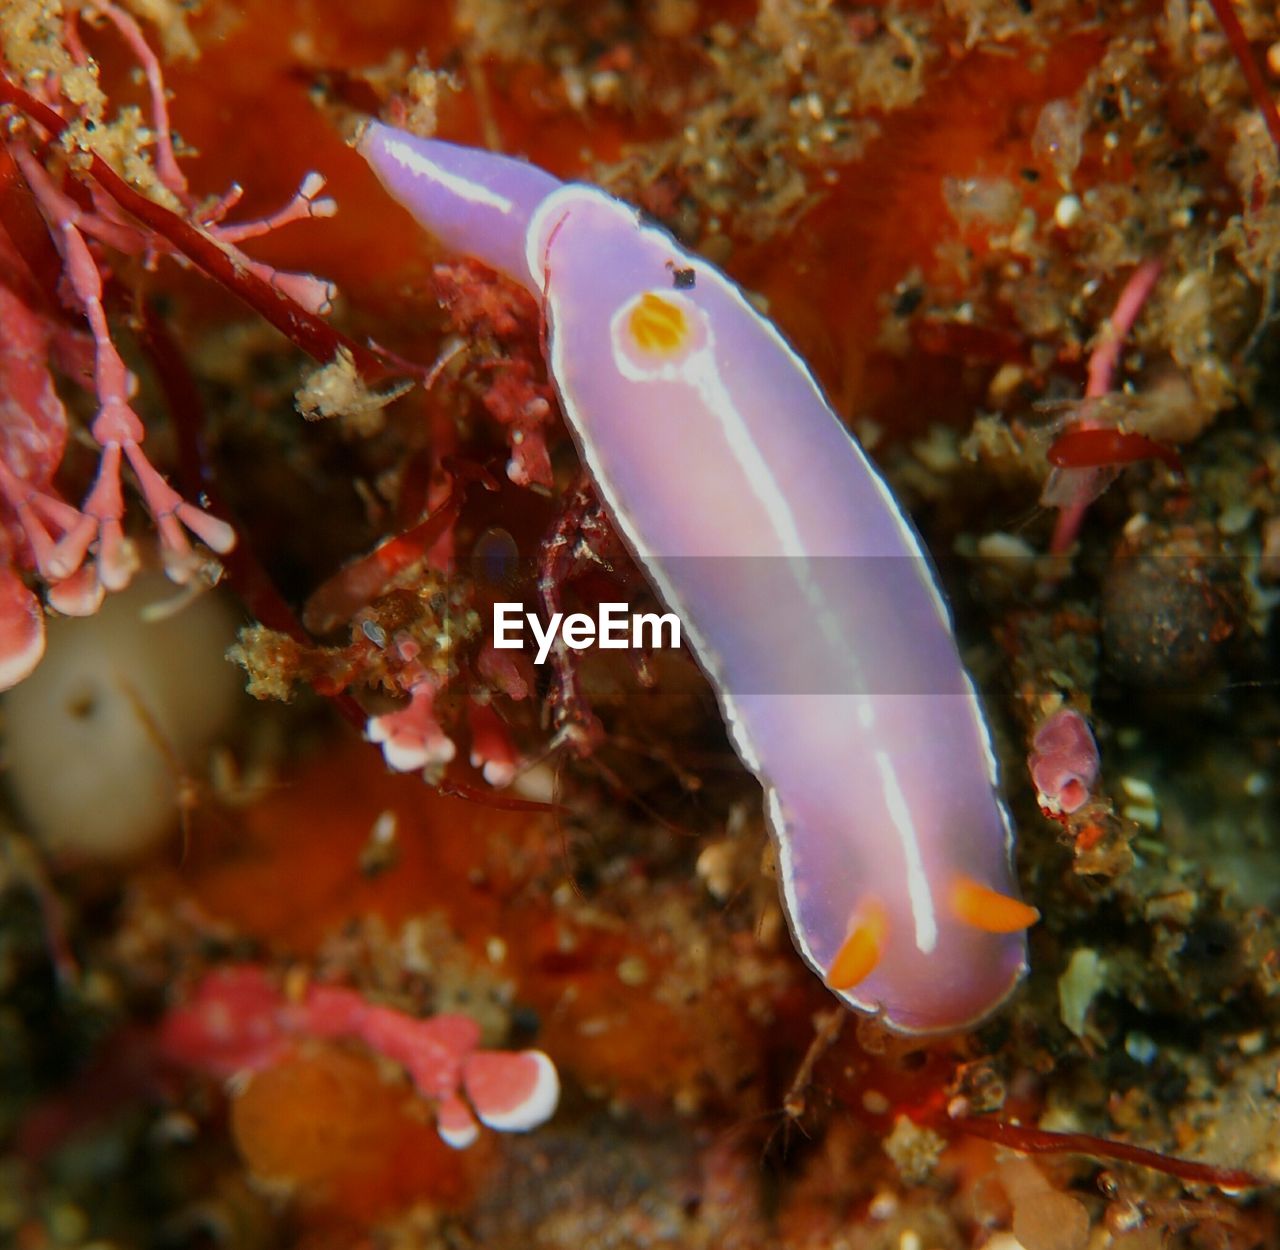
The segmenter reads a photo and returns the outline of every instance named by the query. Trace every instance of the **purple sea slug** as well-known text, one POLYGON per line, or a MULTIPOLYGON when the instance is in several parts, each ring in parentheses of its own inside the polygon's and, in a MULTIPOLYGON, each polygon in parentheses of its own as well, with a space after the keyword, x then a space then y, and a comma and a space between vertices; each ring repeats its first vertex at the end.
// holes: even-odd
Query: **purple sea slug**
POLYGON ((629 206, 595 187, 566 183, 520 160, 414 136, 373 122, 358 146, 390 193, 446 248, 476 258, 529 289, 544 306, 549 370, 576 445, 615 524, 661 598, 683 620, 685 636, 714 687, 735 749, 760 782, 778 857, 783 902, 796 946, 810 967, 841 1000, 902 1033, 940 1033, 970 1026, 1004 1002, 1026 969, 1025 931, 1038 914, 1019 900, 1011 865, 1012 826, 998 792, 997 768, 982 707, 963 665, 929 557, 901 506, 828 404, 805 364, 732 281, 629 206))

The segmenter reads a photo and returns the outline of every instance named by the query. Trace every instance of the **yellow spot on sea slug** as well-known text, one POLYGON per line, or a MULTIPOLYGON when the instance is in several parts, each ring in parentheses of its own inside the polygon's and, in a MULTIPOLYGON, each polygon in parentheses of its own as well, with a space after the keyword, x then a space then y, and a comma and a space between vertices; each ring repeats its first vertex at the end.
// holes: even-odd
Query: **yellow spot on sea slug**
POLYGON ((646 292, 640 296, 629 316, 628 329, 637 346, 647 353, 670 355, 676 352, 686 345, 691 330, 684 308, 654 292, 646 292))
POLYGON ((872 900, 860 907, 851 920, 848 934, 827 972, 826 983, 831 989, 839 991, 849 989, 861 982, 873 971, 880 959, 885 936, 886 922, 883 907, 872 900))
POLYGON ((982 885, 971 878, 960 876, 953 882, 951 893, 951 906, 953 914, 962 922, 984 931, 994 933, 1014 933, 1028 928, 1039 920, 1040 914, 1036 908, 982 885))

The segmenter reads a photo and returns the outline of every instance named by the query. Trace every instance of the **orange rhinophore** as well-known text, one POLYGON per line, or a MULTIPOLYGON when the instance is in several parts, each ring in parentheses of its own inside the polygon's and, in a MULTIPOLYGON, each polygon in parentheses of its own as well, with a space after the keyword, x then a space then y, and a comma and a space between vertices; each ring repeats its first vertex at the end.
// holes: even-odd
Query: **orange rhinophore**
POLYGON ((988 933, 1012 933, 1027 929, 1039 920, 1040 914, 1036 908, 981 884, 971 878, 961 876, 954 881, 951 894, 952 913, 962 922, 988 933))
POLYGON ((861 907, 851 920, 848 934, 825 976, 827 984, 833 990, 849 989, 865 979, 874 970, 880 959, 884 940, 886 924, 883 906, 873 901, 861 907))

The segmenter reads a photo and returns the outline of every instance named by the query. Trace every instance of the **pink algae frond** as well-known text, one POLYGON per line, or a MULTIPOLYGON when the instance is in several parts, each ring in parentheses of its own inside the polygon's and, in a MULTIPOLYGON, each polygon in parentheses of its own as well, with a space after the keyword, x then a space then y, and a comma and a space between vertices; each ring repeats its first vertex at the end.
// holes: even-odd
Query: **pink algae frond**
POLYGON ((490 703, 482 703, 472 700, 468 709, 468 725, 471 742, 469 761, 473 767, 480 771, 486 782, 497 789, 511 784, 518 774, 522 763, 520 754, 505 723, 490 703))
POLYGON ((529 1132, 552 1117, 559 1101, 559 1079, 551 1059, 541 1051, 482 1050, 480 1028, 470 1017, 447 1013, 424 1019, 370 1002, 352 988, 314 984, 294 998, 282 992, 264 969, 250 964, 216 969, 199 983, 187 1002, 170 1010, 160 1025, 159 1050, 168 1061, 225 1078, 263 1070, 281 1061, 299 1040, 352 1040, 402 1067, 418 1092, 435 1106, 437 1129, 447 1144, 462 1149, 476 1141, 480 1123, 498 1131, 529 1132))
POLYGON ((456 754, 456 746, 438 722, 435 705, 442 683, 438 677, 424 669, 409 668, 400 679, 410 698, 407 704, 388 713, 371 717, 365 730, 368 740, 381 746, 388 767, 403 772, 422 771, 430 777, 438 776, 456 754))
POLYGON ((470 260, 437 265, 432 272, 437 295, 453 330, 473 344, 471 368, 486 412, 503 428, 511 453, 506 472, 511 481, 521 486, 549 490, 553 481, 548 439, 556 417, 553 391, 544 378, 538 337, 540 322, 537 306, 530 295, 470 260))
POLYGON ((29 675, 43 656, 45 644, 43 614, 38 600, 11 568, 0 564, 0 689, 8 689, 29 675))
MULTIPOLYGON (((0 75, 0 100, 17 107, 0 153, 0 314, 5 329, 0 355, 0 690, 25 678, 43 651, 43 623, 34 589, 20 573, 30 570, 52 609, 72 616, 95 613, 105 593, 126 587, 141 560, 125 528, 125 465, 157 531, 164 569, 175 582, 217 577, 218 562, 193 550, 192 537, 216 556, 228 553, 237 541, 234 529, 173 490, 142 448, 147 428, 132 403, 138 385, 113 340, 103 299, 113 253, 141 258, 150 267, 165 254, 199 266, 253 303, 309 351, 332 354, 341 338, 313 319, 332 305, 333 286, 310 275, 282 273, 243 254, 237 244, 298 220, 333 214, 320 174, 308 174, 294 198, 274 215, 234 224, 224 220, 242 195, 238 186, 211 204, 198 204, 177 161, 160 63, 133 16, 106 0, 92 0, 64 18, 61 30, 63 65, 94 76, 94 66, 81 40, 82 19, 107 19, 142 69, 150 97, 151 127, 111 140, 115 125, 102 123, 102 93, 64 90, 69 74, 36 76, 29 91, 0 75), (52 381, 52 365, 81 381, 90 377, 98 407, 89 429, 101 452, 96 477, 78 507, 64 499, 53 484, 67 443, 67 418, 52 381), (64 154, 91 141, 150 144, 152 157, 128 165, 132 186, 92 147, 67 162, 64 154), (68 194, 68 181, 86 179, 78 195, 68 194), (89 335, 68 326, 72 316, 87 324, 89 335)), ((368 371, 377 367, 370 351, 359 349, 359 364, 368 371)))

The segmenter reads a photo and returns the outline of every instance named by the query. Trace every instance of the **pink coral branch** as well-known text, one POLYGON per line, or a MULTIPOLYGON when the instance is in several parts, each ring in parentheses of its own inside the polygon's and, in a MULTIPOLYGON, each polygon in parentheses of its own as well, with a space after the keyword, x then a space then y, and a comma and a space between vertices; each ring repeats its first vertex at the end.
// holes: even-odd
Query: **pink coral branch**
POLYGON ((502 788, 510 784, 516 777, 521 764, 520 756, 505 723, 490 704, 482 704, 472 700, 468 709, 468 725, 471 739, 470 762, 473 768, 479 769, 486 782, 495 787, 502 788))
POLYGON ((1086 398, 1100 398, 1112 389, 1122 347, 1142 308, 1152 292, 1161 272, 1162 264, 1158 259, 1151 258, 1143 262, 1137 267, 1124 286, 1111 315, 1103 327, 1087 367, 1086 398))
MULTIPOLYGON (((132 572, 122 530, 123 502, 119 477, 121 451, 135 472, 145 503, 159 530, 166 569, 173 581, 185 582, 192 573, 192 551, 181 526, 185 526, 216 552, 227 552, 235 545, 233 527, 204 513, 180 498, 150 463, 140 445, 146 430, 129 401, 136 384, 111 339, 102 300, 101 274, 80 231, 69 222, 62 226, 62 250, 69 280, 89 322, 95 345, 95 386, 100 406, 90 430, 104 451, 98 477, 82 510, 93 525, 99 545, 98 562, 102 583, 112 591, 127 583, 132 572)), ((81 560, 94 533, 86 523, 71 532, 64 541, 81 560)))
POLYGON ((529 1131, 550 1119, 559 1101, 559 1079, 551 1059, 541 1051, 482 1051, 480 1027, 469 1017, 445 1013, 424 1020, 368 1001, 351 988, 325 985, 310 986, 297 1001, 284 997, 261 967, 240 964, 213 971, 200 982, 187 1003, 168 1012, 160 1026, 160 1053, 170 1061, 227 1078, 272 1067, 286 1055, 294 1039, 355 1040, 403 1067, 417 1090, 435 1105, 438 1132, 449 1145, 462 1149, 477 1139, 479 1121, 498 1131, 529 1131))
POLYGON ((12 149, 13 158, 21 170, 47 222, 63 222, 73 224, 83 232, 125 254, 134 255, 144 251, 145 239, 136 229, 98 214, 83 212, 72 198, 59 189, 44 167, 31 152, 15 144, 12 149))
POLYGON ((45 644, 43 613, 36 598, 13 569, 0 564, 0 691, 9 689, 33 672, 43 655, 45 644))
POLYGON ((156 148, 156 172, 162 184, 186 207, 190 207, 192 200, 186 178, 178 164, 173 146, 166 93, 160 64, 133 17, 106 0, 90 0, 90 8, 103 14, 115 25, 142 67, 147 81, 151 100, 152 126, 156 148))
POLYGON ((408 704, 391 712, 369 718, 365 734, 369 741, 381 745, 387 765, 397 771, 424 771, 431 775, 436 774, 455 757, 457 747, 440 726, 434 705, 440 691, 440 682, 424 670, 413 666, 399 678, 409 694, 408 704))
MULTIPOLYGON (((230 206, 225 199, 216 207, 220 210, 215 221, 205 217, 206 227, 212 235, 228 243, 238 243, 251 238, 259 237, 294 222, 315 218, 331 218, 337 211, 337 204, 332 198, 320 196, 327 182, 322 175, 314 171, 306 174, 298 190, 288 203, 274 213, 263 217, 226 225, 217 224, 230 206)), ((232 203, 240 199, 238 193, 232 203)))
POLYGON ((125 497, 121 473, 126 463, 157 529, 165 567, 173 580, 186 581, 200 565, 192 550, 191 534, 220 555, 236 543, 232 526, 189 502, 167 482, 143 450, 146 427, 131 403, 137 384, 112 340, 103 302, 108 266, 102 250, 142 257, 148 266, 165 254, 198 267, 253 306, 316 358, 327 361, 346 348, 366 378, 390 373, 382 354, 349 340, 318 319, 335 297, 334 286, 309 274, 286 273, 243 255, 236 244, 303 219, 330 216, 336 209, 319 174, 307 174, 295 196, 278 212, 228 226, 223 219, 241 197, 238 185, 211 206, 199 211, 178 162, 161 65, 135 19, 112 0, 90 0, 66 14, 60 36, 75 65, 88 66, 91 59, 81 41, 85 14, 111 22, 144 74, 150 97, 151 144, 158 187, 143 195, 95 152, 87 149, 82 162, 52 170, 44 162, 59 155, 70 113, 85 112, 56 76, 44 76, 29 91, 0 72, 0 101, 16 110, 0 148, 0 429, 0 669, 7 681, 20 680, 39 656, 31 593, 20 571, 35 568, 51 608, 81 616, 96 611, 106 592, 127 585, 139 561, 124 527, 125 497), (79 509, 59 497, 52 483, 66 444, 66 419, 49 371, 52 365, 94 388, 99 405, 90 430, 102 450, 95 478, 79 509), (83 315, 91 333, 85 335, 67 309, 83 315))
MULTIPOLYGON (((394 371, 415 371, 400 359, 350 339, 324 322, 316 313, 284 295, 284 291, 252 270, 234 248, 220 244, 196 223, 172 211, 133 188, 97 153, 89 152, 88 175, 123 209, 153 233, 153 241, 162 241, 252 307, 304 351, 321 362, 331 361, 342 347, 351 353, 360 374, 367 380, 380 380, 394 371)), ((0 74, 0 101, 14 106, 54 137, 61 136, 69 124, 53 107, 0 74)))

